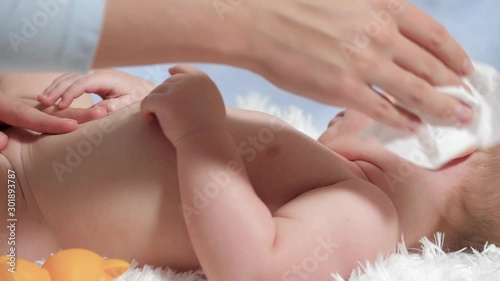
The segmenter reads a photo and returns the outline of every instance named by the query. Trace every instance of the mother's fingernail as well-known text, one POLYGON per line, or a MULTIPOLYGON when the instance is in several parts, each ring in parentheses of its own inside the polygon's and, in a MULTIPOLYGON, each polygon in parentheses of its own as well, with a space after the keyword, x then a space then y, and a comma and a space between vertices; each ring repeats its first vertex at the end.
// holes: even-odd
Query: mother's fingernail
POLYGON ((472 117, 474 112, 473 111, 470 107, 464 104, 460 104, 455 111, 456 117, 459 121, 463 123, 467 123, 472 117))
POLYGON ((113 110, 108 110, 108 108, 103 106, 97 106, 93 108, 92 111, 97 114, 104 114, 108 115, 106 114, 110 112, 113 110))
POLYGON ((462 73, 463 75, 467 75, 471 74, 474 70, 474 67, 470 59, 468 58, 466 58, 463 63, 462 73))
POLYGON ((66 124, 73 125, 78 125, 78 121, 73 119, 64 119, 64 121, 66 124))
POLYGON ((421 124, 422 123, 418 121, 413 119, 410 119, 408 123, 408 128, 411 132, 415 132, 420 128, 421 124))

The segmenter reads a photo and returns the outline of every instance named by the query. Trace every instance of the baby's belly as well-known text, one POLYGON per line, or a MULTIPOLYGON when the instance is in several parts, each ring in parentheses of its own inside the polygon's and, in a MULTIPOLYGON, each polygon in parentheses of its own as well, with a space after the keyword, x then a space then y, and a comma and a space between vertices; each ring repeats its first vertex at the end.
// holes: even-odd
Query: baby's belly
MULTIPOLYGON (((23 130, 13 128, 2 131, 9 136, 9 142, 7 148, 3 150, 0 156, 2 165, 10 175, 8 183, 6 178, 1 179, 0 189, 1 194, 7 194, 7 189, 12 189, 12 185, 16 186, 11 194, 15 197, 10 198, 9 207, 9 219, 16 219, 7 223, 13 228, 7 229, 3 226, 0 231, 0 236, 8 235, 13 237, 13 240, 0 245, 0 255, 15 252, 17 256, 32 259, 41 259, 47 257, 47 253, 51 253, 56 247, 56 242, 50 231, 44 222, 43 217, 39 211, 35 200, 31 192, 26 175, 24 171, 22 162, 23 154, 32 135, 23 130)), ((7 215, 7 207, 0 203, 2 215, 7 215)), ((1 200, 7 202, 7 199, 2 196, 1 200)))
POLYGON ((25 171, 27 182, 22 186, 29 187, 34 199, 27 207, 31 209, 40 208, 38 219, 44 222, 43 228, 50 231, 51 237, 32 235, 28 233, 39 233, 43 226, 30 221, 25 223, 28 227, 19 230, 19 236, 30 236, 29 241, 20 246, 19 254, 27 258, 42 258, 57 250, 71 248, 86 248, 105 256, 137 261, 141 264, 168 266, 180 270, 198 268, 199 265, 189 240, 180 208, 180 197, 178 193, 175 151, 155 125, 147 123, 137 115, 138 107, 111 116, 106 119, 85 124, 77 131, 69 134, 38 137, 31 141, 18 139, 18 143, 32 143, 24 145, 16 145, 11 141, 11 149, 8 153, 17 165, 16 171, 25 171))

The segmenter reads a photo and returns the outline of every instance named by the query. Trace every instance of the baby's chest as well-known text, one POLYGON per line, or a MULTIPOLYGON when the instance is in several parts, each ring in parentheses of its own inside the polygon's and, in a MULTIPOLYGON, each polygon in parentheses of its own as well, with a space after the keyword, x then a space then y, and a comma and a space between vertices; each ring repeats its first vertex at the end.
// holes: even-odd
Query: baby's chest
POLYGON ((288 202, 297 196, 312 189, 333 184, 346 178, 348 171, 343 163, 331 152, 315 141, 302 136, 296 136, 293 133, 288 135, 277 135, 273 141, 265 144, 251 146, 250 143, 241 145, 241 143, 239 148, 241 157, 247 169, 252 184, 258 195, 266 204, 278 206, 288 202))

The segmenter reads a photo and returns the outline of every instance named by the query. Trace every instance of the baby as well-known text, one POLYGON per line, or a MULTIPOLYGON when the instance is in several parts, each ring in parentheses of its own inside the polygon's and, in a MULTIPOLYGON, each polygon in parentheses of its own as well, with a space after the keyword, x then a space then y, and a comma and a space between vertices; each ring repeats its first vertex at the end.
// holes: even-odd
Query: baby
MULTIPOLYGON (((182 270, 203 268, 209 280, 329 280, 332 271, 347 276, 360 261, 373 260, 380 254, 390 254, 402 235, 409 247, 416 247, 421 236, 431 236, 437 231, 445 232, 449 249, 456 249, 470 245, 481 247, 485 241, 499 242, 500 211, 497 206, 500 198, 495 185, 496 150, 472 152, 454 160, 438 171, 430 171, 414 166, 386 150, 373 139, 361 140, 358 134, 373 121, 359 113, 348 110, 336 116, 317 142, 268 114, 225 107, 217 87, 203 72, 188 66, 175 66, 170 71, 172 76, 152 91, 144 100, 119 109, 112 104, 113 98, 135 101, 122 93, 140 88, 147 92, 149 84, 115 71, 96 72, 86 76, 61 76, 38 99, 48 107, 62 97, 59 107, 64 108, 85 92, 97 92, 109 98, 104 105, 111 113, 105 118, 80 125, 77 131, 63 135, 40 135, 17 127, 4 130, 10 140, 1 157, 1 210, 7 210, 7 174, 16 173, 16 250, 19 257, 39 259, 61 249, 79 247, 95 251, 101 255, 182 270)), ((6 242, 8 228, 1 227, 0 254, 8 254, 10 246, 6 242)), ((0 211, 0 221, 7 222, 7 211, 0 211)), ((16 84, 21 90, 26 84, 16 84)))

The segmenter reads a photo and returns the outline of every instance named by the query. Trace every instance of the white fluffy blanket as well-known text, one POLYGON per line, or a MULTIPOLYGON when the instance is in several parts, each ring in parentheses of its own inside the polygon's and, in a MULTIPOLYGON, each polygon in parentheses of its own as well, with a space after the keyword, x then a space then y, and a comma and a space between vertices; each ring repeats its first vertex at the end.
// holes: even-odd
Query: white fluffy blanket
MULTIPOLYGON (((422 239, 422 250, 418 253, 409 253, 403 243, 399 245, 398 251, 386 258, 380 258, 376 263, 367 263, 354 271, 348 281, 496 281, 500 280, 500 249, 492 245, 487 245, 482 252, 476 251, 471 255, 463 252, 447 253, 441 250, 442 237, 438 234, 437 245, 426 239, 422 239)), ((132 269, 117 280, 122 281, 206 281, 201 271, 186 273, 177 273, 168 269, 146 267, 132 269)), ((342 277, 332 274, 332 281, 346 281, 342 277)))
MULTIPOLYGON (((493 245, 486 245, 482 251, 474 251, 471 255, 463 251, 452 253, 445 253, 441 248, 444 237, 438 234, 434 243, 425 238, 421 240, 422 248, 418 251, 409 251, 402 241, 395 253, 387 257, 381 257, 374 263, 361 264, 350 276, 349 281, 474 281, 500 281, 500 249, 493 245)), ((266 112, 278 116, 293 125, 298 129, 315 138, 319 136, 320 131, 312 125, 312 114, 306 114, 300 108, 295 106, 281 107, 270 103, 268 97, 264 97, 256 93, 251 93, 245 97, 238 97, 238 107, 266 112)), ((201 271, 186 273, 177 273, 168 269, 146 267, 132 269, 118 280, 123 281, 207 281, 201 271)), ((341 277, 332 272, 332 281, 346 281, 341 277)))

